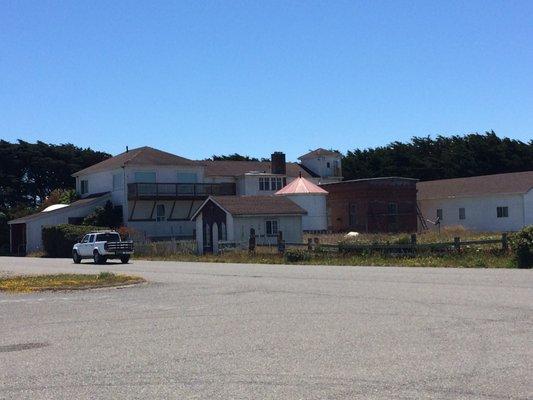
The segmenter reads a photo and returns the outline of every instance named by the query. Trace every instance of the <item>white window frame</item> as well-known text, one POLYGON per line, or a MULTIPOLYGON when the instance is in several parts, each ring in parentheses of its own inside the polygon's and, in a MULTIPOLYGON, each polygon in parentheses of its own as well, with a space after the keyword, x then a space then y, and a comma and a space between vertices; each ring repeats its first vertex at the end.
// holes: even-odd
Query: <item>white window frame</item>
POLYGON ((497 218, 508 218, 509 216, 509 207, 507 206, 497 206, 497 218))
POLYGON ((158 222, 162 222, 166 221, 166 209, 165 204, 161 203, 160 203, 156 205, 156 221, 158 222), (161 208, 162 207, 163 212, 162 216, 159 212, 161 208))
POLYGON ((114 191, 119 190, 124 188, 123 183, 123 174, 119 172, 120 173, 117 173, 113 174, 112 178, 113 188, 114 191))
POLYGON ((80 192, 83 196, 83 194, 87 194, 89 191, 89 183, 88 179, 82 179, 84 180, 80 180, 80 192), (84 184, 85 182, 85 186, 84 184))
POLYGON ((270 220, 266 220, 265 223, 265 234, 270 237, 274 237, 278 235, 279 229, 279 224, 278 220, 274 219, 270 220), (270 228, 269 230, 269 226, 270 224, 270 228))

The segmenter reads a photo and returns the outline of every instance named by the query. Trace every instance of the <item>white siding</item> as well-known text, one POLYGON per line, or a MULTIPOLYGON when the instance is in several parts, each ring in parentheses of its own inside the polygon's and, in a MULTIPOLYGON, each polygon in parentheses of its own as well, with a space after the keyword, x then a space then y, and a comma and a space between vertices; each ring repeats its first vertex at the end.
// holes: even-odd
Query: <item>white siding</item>
MULTIPOLYGON (((443 209, 443 218, 441 222, 441 227, 459 225, 469 229, 481 231, 512 231, 521 229, 524 225, 524 221, 529 218, 527 209, 531 207, 531 196, 529 202, 529 206, 525 206, 524 201, 525 197, 521 194, 514 195, 497 195, 474 197, 462 197, 448 199, 422 200, 419 201, 422 214, 425 218, 432 220, 436 220, 437 209, 443 209), (497 207, 508 207, 509 215, 507 218, 497 218, 497 207), (459 219, 459 208, 465 208, 465 219, 459 219), (524 218, 524 212, 526 209, 526 218, 524 218)), ((430 223, 428 227, 433 227, 430 223)))
MULTIPOLYGON (((249 238, 250 229, 254 227, 256 235, 261 236, 265 236, 265 222, 268 220, 278 220, 278 230, 283 232, 283 237, 286 242, 302 242, 302 223, 301 216, 255 216, 251 217, 233 217, 234 235, 234 240, 242 246, 246 246, 249 238)), ((270 237, 258 237, 256 241, 257 244, 268 244, 275 245, 277 242, 277 237, 274 236, 270 237)))
POLYGON ((68 223, 68 218, 77 217, 84 217, 91 213, 96 207, 103 206, 110 197, 108 196, 104 196, 93 204, 81 207, 77 207, 70 209, 66 207, 56 211, 40 213, 39 218, 26 222, 26 239, 27 243, 26 250, 27 252, 42 251, 42 228, 46 226, 53 226, 68 223))
POLYGON ((339 169, 339 176, 341 173, 341 157, 337 156, 322 156, 318 157, 301 159, 301 163, 316 174, 323 178, 335 177, 334 172, 334 166, 336 161, 339 169), (328 167, 328 162, 330 166, 328 167))
POLYGON ((318 195, 294 194, 285 196, 307 211, 307 215, 302 215, 302 228, 304 231, 327 230, 328 222, 327 224, 326 201, 326 195, 318 195))

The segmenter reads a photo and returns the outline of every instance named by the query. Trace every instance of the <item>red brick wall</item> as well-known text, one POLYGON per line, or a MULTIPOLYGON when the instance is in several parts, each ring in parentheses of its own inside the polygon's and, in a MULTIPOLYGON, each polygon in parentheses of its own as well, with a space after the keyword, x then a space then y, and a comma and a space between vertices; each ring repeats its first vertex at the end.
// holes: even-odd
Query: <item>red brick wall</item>
POLYGON ((330 193, 327 197, 328 223, 328 229, 337 232, 351 231, 366 232, 415 232, 417 228, 416 197, 416 181, 404 178, 378 178, 343 182, 323 185, 321 186, 330 193), (353 213, 354 217, 350 218, 350 207, 353 213), (397 213, 394 213, 392 207, 397 207, 397 213))

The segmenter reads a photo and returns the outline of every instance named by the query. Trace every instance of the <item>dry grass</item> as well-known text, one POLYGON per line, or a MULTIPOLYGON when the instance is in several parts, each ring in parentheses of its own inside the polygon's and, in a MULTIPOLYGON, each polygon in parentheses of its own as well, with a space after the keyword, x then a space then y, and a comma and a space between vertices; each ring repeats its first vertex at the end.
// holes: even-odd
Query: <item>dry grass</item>
MULTIPOLYGON (((433 230, 429 230, 417 234, 417 239, 418 243, 428 243, 453 242, 454 237, 460 237, 462 241, 471 240, 478 240, 501 239, 501 233, 489 232, 478 232, 470 231, 459 225, 441 228, 440 232, 433 230)), ((392 243, 406 243, 410 241, 411 235, 407 233, 389 234, 374 234, 360 233, 357 237, 351 238, 346 238, 344 233, 337 233, 333 234, 304 234, 304 243, 309 238, 313 238, 318 237, 320 242, 324 244, 337 244, 340 242, 351 242, 361 244, 392 243)))
POLYGON ((95 274, 88 275, 84 274, 68 274, 46 275, 22 276, 0 277, 0 291, 19 292, 25 292, 44 291, 49 290, 53 291, 64 290, 76 290, 97 288, 118 286, 141 283, 145 279, 135 276, 121 275, 117 275, 107 272, 103 272, 97 275, 95 274))
POLYGON ((377 253, 360 255, 331 253, 327 254, 318 252, 310 254, 310 260, 295 262, 289 262, 283 256, 276 253, 258 252, 252 254, 245 251, 235 251, 223 253, 218 255, 208 254, 202 256, 190 254, 175 254, 171 255, 146 257, 151 260, 197 262, 232 263, 283 264, 318 265, 345 266, 395 266, 418 267, 447 267, 470 268, 506 268, 513 267, 512 254, 498 250, 492 250, 467 249, 460 252, 449 252, 437 254, 427 252, 409 256, 397 256, 385 255, 377 253))

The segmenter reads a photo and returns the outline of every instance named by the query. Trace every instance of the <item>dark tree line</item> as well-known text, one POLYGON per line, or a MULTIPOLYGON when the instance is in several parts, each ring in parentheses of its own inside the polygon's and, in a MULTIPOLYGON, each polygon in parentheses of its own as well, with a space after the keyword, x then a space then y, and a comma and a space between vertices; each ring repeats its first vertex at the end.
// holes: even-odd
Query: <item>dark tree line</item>
POLYGON ((65 189, 74 188, 75 181, 71 174, 110 157, 107 153, 99 152, 89 149, 83 149, 70 144, 53 145, 42 142, 30 143, 20 140, 16 144, 1 140, 0 145, 0 209, 8 209, 19 206, 36 207, 55 189, 65 189))
POLYGON ((75 189, 75 180, 70 174, 111 157, 108 153, 99 152, 89 149, 83 149, 70 144, 53 145, 42 142, 30 143, 20 140, 15 144, 0 139, 0 253, 5 252, 9 244, 9 231, 7 225, 8 220, 23 216, 38 211, 45 200, 55 189, 75 189))
POLYGON ((225 155, 214 155, 210 158, 207 160, 216 161, 270 161, 270 159, 268 158, 262 158, 260 159, 255 157, 251 157, 246 155, 241 155, 237 153, 233 153, 235 154, 225 155))
POLYGON ((396 142, 391 143, 386 146, 369 149, 348 151, 342 162, 343 175, 345 179, 354 179, 393 176, 416 178, 423 180, 431 180, 533 170, 533 139, 527 143, 507 138, 500 138, 492 131, 484 134, 470 134, 463 136, 439 136, 434 139, 427 137, 414 137, 408 143, 396 142))

